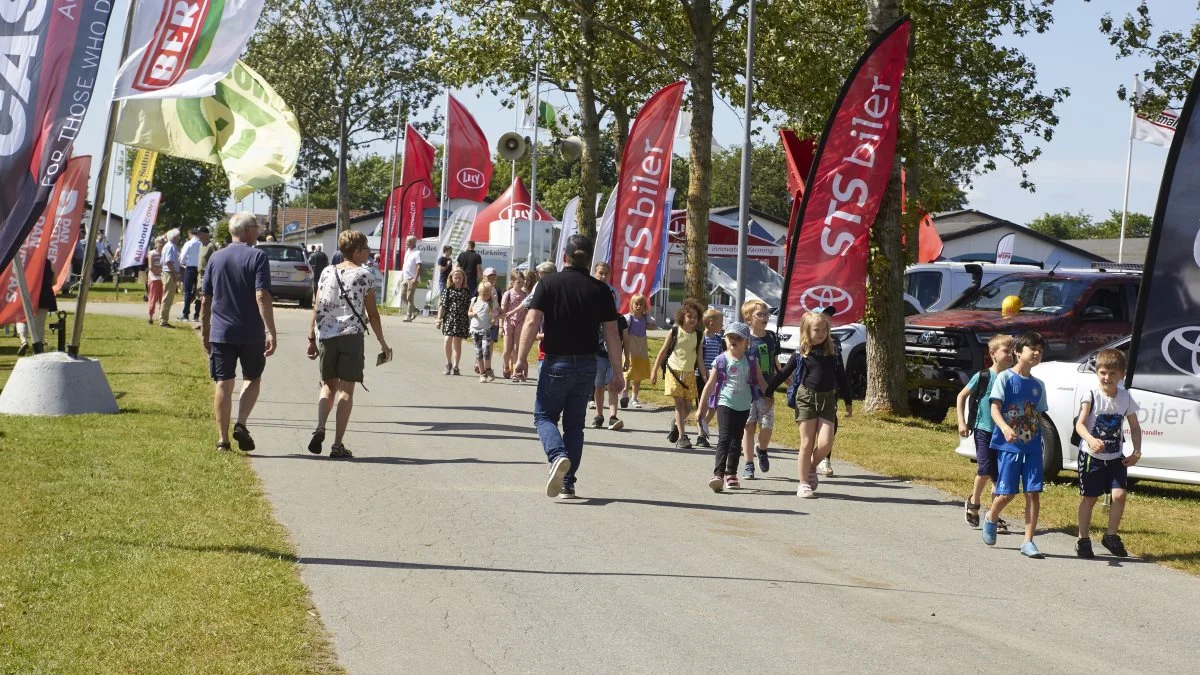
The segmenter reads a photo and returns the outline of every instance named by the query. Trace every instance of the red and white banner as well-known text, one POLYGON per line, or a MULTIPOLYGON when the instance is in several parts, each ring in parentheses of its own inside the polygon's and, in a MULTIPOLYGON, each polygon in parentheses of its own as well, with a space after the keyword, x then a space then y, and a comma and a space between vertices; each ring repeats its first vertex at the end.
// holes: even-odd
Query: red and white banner
POLYGON ((384 272, 396 269, 396 256, 398 244, 409 236, 423 238, 425 204, 434 197, 432 186, 432 173, 435 155, 435 147, 410 125, 406 128, 404 158, 400 186, 394 189, 386 204, 381 243, 381 268, 384 272))
MULTIPOLYGON (((20 250, 21 258, 25 266, 25 277, 36 312, 47 259, 51 262, 52 272, 60 276, 69 276, 71 259, 79 234, 79 225, 86 196, 90 167, 90 155, 72 159, 53 189, 42 216, 36 223, 20 250)), ((9 264, 0 276, 0 325, 24 320, 23 311, 13 265, 9 264)), ((62 284, 56 282, 56 292, 62 284)))
POLYGON ((461 198, 481 202, 487 197, 493 172, 490 148, 485 135, 472 115, 451 95, 449 99, 446 151, 447 199, 461 198))
POLYGON ((616 214, 610 249, 610 264, 613 271, 612 282, 620 293, 620 313, 629 312, 629 302, 633 295, 649 293, 666 250, 667 205, 677 116, 687 81, 678 81, 654 93, 643 106, 632 126, 623 151, 618 176, 616 214))
POLYGON ((798 325, 804 312, 833 306, 835 324, 858 322, 864 314, 870 231, 891 176, 897 136, 900 87, 906 60, 910 26, 907 16, 886 30, 861 58, 845 84, 829 120, 816 155, 816 167, 791 230, 797 232, 790 245, 781 304, 784 310, 781 325, 798 325))
POLYGON ((1013 256, 1015 243, 1015 233, 1011 233, 999 239, 995 256, 995 264, 1011 264, 1013 256))
MULTIPOLYGON (((532 197, 522 180, 518 177, 505 192, 483 210, 477 213, 470 229, 469 240, 479 243, 489 243, 491 239, 490 232, 494 223, 502 223, 508 226, 530 219, 530 205, 532 197)), ((536 221, 555 221, 554 217, 538 203, 534 216, 536 221)))

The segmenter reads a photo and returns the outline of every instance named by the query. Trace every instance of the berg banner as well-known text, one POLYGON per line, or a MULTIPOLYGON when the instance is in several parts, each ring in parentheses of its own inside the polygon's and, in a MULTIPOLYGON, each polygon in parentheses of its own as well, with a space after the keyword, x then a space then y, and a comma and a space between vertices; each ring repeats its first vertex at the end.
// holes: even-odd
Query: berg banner
POLYGON ((98 71, 112 4, 108 2, 80 3, 73 0, 48 0, 39 2, 5 3, 0 8, 0 48, 5 53, 3 75, 0 79, 0 100, 4 109, 0 131, 0 270, 7 267, 40 217, 54 185, 68 165, 71 147, 87 113, 98 71))
POLYGON ((869 233, 891 175, 897 136, 900 87, 906 60, 910 23, 906 16, 887 29, 861 57, 841 91, 820 142, 802 202, 788 231, 796 233, 789 241, 785 279, 780 303, 783 310, 780 325, 799 325, 803 313, 831 305, 836 311, 834 322, 842 324, 860 321, 865 309, 869 233))
POLYGON ((115 134, 115 142, 173 156, 222 166, 227 173, 234 199, 239 201, 256 190, 286 183, 294 174, 300 149, 300 133, 296 118, 282 99, 259 75, 239 60, 231 71, 215 85, 215 95, 201 98, 178 98, 155 100, 130 100, 124 104, 115 134))
POLYGON ((461 198, 481 202, 487 197, 493 172, 491 151, 486 138, 473 116, 451 95, 449 101, 447 128, 446 153, 447 199, 461 198))
POLYGON ((264 0, 139 0, 135 5, 129 41, 129 53, 117 74, 114 99, 198 98, 215 95, 217 84, 233 69, 252 34, 262 11, 264 0))

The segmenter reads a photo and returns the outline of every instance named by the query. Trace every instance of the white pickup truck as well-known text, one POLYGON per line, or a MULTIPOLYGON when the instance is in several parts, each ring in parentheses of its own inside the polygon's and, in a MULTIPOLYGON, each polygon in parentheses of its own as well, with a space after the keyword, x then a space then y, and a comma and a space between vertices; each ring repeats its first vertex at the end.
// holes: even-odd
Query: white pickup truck
MULTIPOLYGON (((1131 394, 1140 407, 1138 418, 1142 431, 1143 459, 1128 470, 1131 478, 1200 485, 1200 402, 1133 388, 1131 394)), ((1073 421, 1088 390, 1096 382, 1094 352, 1080 360, 1044 362, 1033 369, 1033 375, 1045 383, 1049 411, 1041 417, 1044 448, 1043 463, 1047 480, 1063 470, 1077 471, 1078 449, 1070 445, 1073 421)), ((956 450, 959 455, 975 458, 975 446, 972 438, 960 440, 956 450)), ((1107 346, 1128 352, 1131 339, 1127 336, 1107 346)), ((1124 431, 1127 441, 1129 432, 1127 425, 1124 431)), ((1133 451, 1128 445, 1126 455, 1133 451)))

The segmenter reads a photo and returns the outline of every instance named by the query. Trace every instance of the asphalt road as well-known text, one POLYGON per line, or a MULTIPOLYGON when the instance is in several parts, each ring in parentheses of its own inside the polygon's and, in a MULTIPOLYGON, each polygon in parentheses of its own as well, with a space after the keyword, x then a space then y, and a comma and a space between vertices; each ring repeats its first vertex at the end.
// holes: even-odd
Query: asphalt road
POLYGON ((367 371, 367 392, 360 391, 346 443, 357 457, 339 462, 304 451, 315 420, 316 366, 303 356, 309 313, 279 308, 280 352, 270 360, 251 428, 259 447, 251 460, 282 523, 290 530, 301 554, 301 571, 343 663, 353 672, 875 672, 1086 671, 1183 672, 1195 669, 1200 580, 1138 560, 1077 560, 1071 535, 1045 532, 1037 540, 1048 560, 1030 561, 1018 555, 1019 535, 1002 536, 996 548, 988 548, 961 520, 960 500, 838 462, 838 476, 822 481, 818 500, 797 500, 793 452, 777 451, 771 473, 734 493, 713 494, 705 484, 711 470, 711 451, 680 451, 666 445, 667 412, 627 411, 625 431, 588 430, 576 501, 564 503, 544 497, 547 464, 532 428, 533 386, 441 376, 441 341, 429 318, 410 324, 385 316, 386 337, 396 350, 396 362, 367 371))

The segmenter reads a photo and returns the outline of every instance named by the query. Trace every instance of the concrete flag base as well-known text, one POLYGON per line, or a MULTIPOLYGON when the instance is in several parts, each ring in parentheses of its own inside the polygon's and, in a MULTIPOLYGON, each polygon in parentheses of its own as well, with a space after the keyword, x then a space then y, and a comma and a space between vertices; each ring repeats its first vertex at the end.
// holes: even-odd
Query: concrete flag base
POLYGON ((120 411, 99 361, 83 358, 75 359, 62 352, 50 352, 18 359, 12 373, 0 394, 0 414, 31 416, 54 416, 88 414, 115 414, 120 411))

